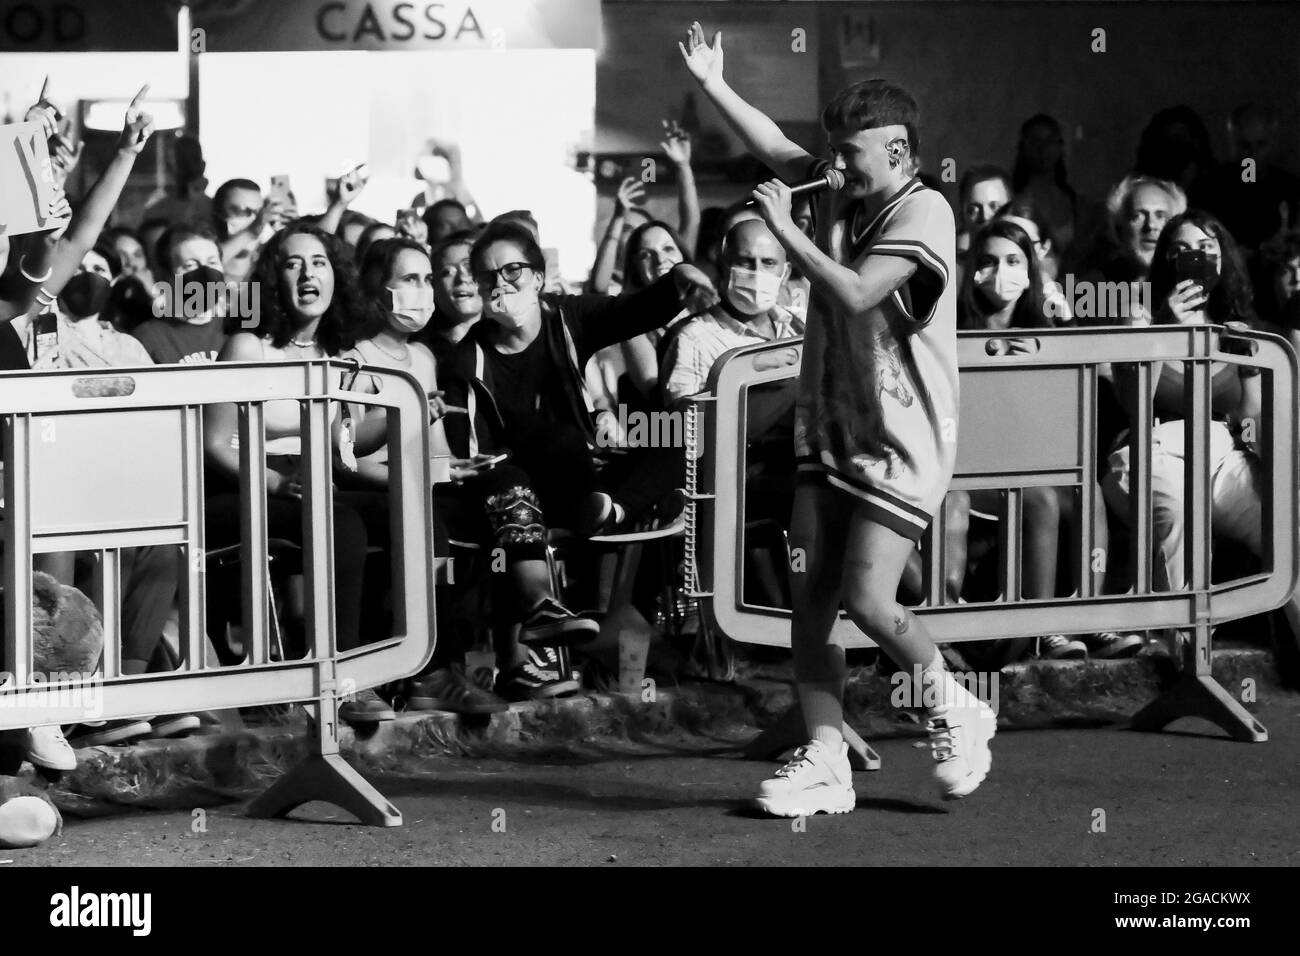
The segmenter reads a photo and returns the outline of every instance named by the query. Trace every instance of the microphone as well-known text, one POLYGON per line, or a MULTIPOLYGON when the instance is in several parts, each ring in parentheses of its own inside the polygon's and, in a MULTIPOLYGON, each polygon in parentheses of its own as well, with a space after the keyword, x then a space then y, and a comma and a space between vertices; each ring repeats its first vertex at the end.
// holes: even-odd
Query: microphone
MULTIPOLYGON (((839 191, 845 184, 845 175, 840 171, 833 168, 828 168, 821 176, 790 186, 792 201, 817 194, 827 190, 839 191)), ((755 200, 751 199, 745 203, 745 208, 752 208, 756 204, 755 200)))

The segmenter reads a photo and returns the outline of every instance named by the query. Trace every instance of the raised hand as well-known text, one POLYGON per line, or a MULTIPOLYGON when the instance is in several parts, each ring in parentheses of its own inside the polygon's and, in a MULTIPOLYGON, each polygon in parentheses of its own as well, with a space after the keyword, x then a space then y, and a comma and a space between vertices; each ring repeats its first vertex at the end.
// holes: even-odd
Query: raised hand
POLYGON ((24 122, 41 122, 45 137, 49 139, 57 135, 59 124, 62 118, 60 111, 47 99, 49 80, 47 75, 43 84, 38 101, 29 108, 24 118, 24 122))
POLYGON ((71 221, 72 209, 60 182, 54 185, 54 192, 47 208, 47 218, 62 220, 57 226, 49 230, 46 234, 50 241, 55 242, 61 239, 66 232, 71 221))
POLYGON ((660 143, 660 147, 671 162, 678 166, 689 165, 691 157, 691 141, 688 134, 684 131, 676 121, 663 120, 666 139, 660 143))
POLYGON ((679 42, 679 49, 689 71, 702 86, 710 82, 721 81, 723 74, 723 55, 721 31, 715 32, 710 46, 705 44, 703 28, 696 20, 686 32, 685 42, 679 42))
POLYGON ((720 300, 717 291, 709 277, 697 267, 687 263, 677 263, 671 272, 683 306, 692 314, 705 312, 717 305, 720 300))
POLYGON ((634 177, 627 177, 622 182, 617 190, 615 212, 615 216, 623 216, 635 206, 640 206, 644 200, 645 186, 642 181, 634 177))
POLYGON ((118 143, 119 151, 132 153, 138 155, 154 130, 154 120, 152 116, 141 109, 140 104, 145 98, 149 90, 149 84, 145 84, 127 107, 124 127, 118 143))

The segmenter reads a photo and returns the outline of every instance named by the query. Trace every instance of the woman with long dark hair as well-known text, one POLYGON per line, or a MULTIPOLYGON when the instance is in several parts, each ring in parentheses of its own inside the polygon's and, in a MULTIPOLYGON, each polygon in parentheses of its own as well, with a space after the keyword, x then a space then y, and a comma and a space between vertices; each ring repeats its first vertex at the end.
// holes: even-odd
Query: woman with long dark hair
MULTIPOLYGON (((235 332, 224 344, 217 361, 246 362, 292 362, 338 357, 382 327, 384 318, 375 302, 361 292, 347 247, 335 236, 297 222, 279 231, 262 249, 252 277, 259 294, 259 320, 255 329, 235 332)), ((336 641, 339 651, 364 644, 362 592, 368 544, 388 545, 388 496, 372 492, 340 491, 333 495, 333 525, 336 641)), ((300 408, 298 401, 274 401, 264 407, 268 499, 266 513, 268 536, 303 543, 300 408)), ((204 416, 207 469, 206 529, 209 549, 237 543, 240 521, 237 407, 232 405, 207 405, 204 416)), ((340 717, 352 723, 366 723, 395 718, 391 706, 370 688, 340 706, 340 717)), ((238 592, 219 596, 209 587, 209 622, 238 620, 238 592)), ((331 412, 336 445, 340 442, 341 420, 336 407, 331 412)), ((383 595, 369 594, 375 607, 383 595)), ((367 614, 371 627, 377 617, 367 614)))

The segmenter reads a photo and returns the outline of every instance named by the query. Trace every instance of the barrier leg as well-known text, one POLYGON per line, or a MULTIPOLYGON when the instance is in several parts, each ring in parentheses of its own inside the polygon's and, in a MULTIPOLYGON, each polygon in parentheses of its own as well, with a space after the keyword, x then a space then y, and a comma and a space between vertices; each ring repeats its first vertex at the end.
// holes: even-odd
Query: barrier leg
MULTIPOLYGON (((808 741, 808 733, 800 707, 797 703, 783 713, 776 723, 762 732, 743 749, 742 753, 747 759, 772 760, 794 747, 800 746, 808 741)), ((875 771, 881 769, 881 757, 846 722, 841 729, 848 747, 849 765, 856 771, 875 771)))
POLYGON ((1189 657, 1175 683, 1132 717, 1131 725, 1135 730, 1160 731, 1178 718, 1197 717, 1215 724, 1236 740, 1244 742, 1265 742, 1269 738, 1266 728, 1257 720, 1213 678, 1210 669, 1210 636, 1208 623, 1197 627, 1194 641, 1187 643, 1186 653, 1189 657))
MULTIPOLYGON (((256 818, 284 817, 293 810, 309 802, 320 801, 330 803, 354 815, 362 824, 384 827, 402 826, 402 814, 350 765, 339 755, 337 740, 323 725, 337 726, 337 702, 333 702, 334 721, 314 720, 316 752, 311 754, 285 774, 248 806, 247 815, 256 818)), ((311 708, 318 719, 322 705, 316 705, 311 708)))

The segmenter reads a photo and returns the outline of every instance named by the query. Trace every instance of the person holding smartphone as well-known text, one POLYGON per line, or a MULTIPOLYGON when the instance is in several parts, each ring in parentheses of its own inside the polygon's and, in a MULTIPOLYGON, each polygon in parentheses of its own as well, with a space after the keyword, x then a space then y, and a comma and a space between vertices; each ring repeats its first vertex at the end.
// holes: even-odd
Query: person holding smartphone
MULTIPOLYGON (((1156 324, 1211 324, 1251 328, 1255 323, 1250 282, 1235 239, 1213 215, 1194 208, 1169 220, 1156 247, 1152 261, 1151 280, 1156 324)), ((1210 434, 1210 494, 1214 535, 1244 544, 1257 556, 1261 549, 1260 459, 1239 424, 1247 420, 1258 421, 1264 407, 1259 370, 1227 363, 1214 363, 1211 368, 1213 417, 1210 434)), ((1156 587, 1178 592, 1186 588, 1184 549, 1185 439, 1184 366, 1180 363, 1159 363, 1152 373, 1152 414, 1155 420, 1151 465, 1153 538, 1159 553, 1153 570, 1156 587)), ((1111 471, 1102 485, 1108 501, 1119 515, 1128 516, 1130 478, 1127 436, 1122 436, 1110 458, 1111 471)), ((1131 406, 1143 399, 1136 394, 1133 367, 1115 367, 1121 395, 1131 406)), ((1294 597, 1284 610, 1294 631, 1300 635, 1300 608, 1294 597)))
MULTIPOLYGON (((504 573, 491 576, 495 584, 494 609, 500 619, 522 624, 519 645, 502 649, 499 659, 501 695, 512 700, 544 698, 571 684, 551 668, 549 654, 529 651, 546 646, 581 644, 595 638, 600 629, 596 621, 573 614, 553 593, 546 557, 547 528, 542 507, 527 475, 472 422, 479 402, 494 403, 491 394, 472 394, 467 382, 451 372, 443 392, 430 347, 413 338, 427 326, 435 310, 433 263, 422 244, 409 238, 395 238, 371 244, 361 270, 361 287, 382 307, 388 322, 373 337, 359 341, 351 355, 366 364, 411 372, 430 394, 431 418, 464 421, 470 428, 445 428, 454 455, 451 487, 435 487, 436 510, 452 536, 481 543, 490 551, 499 549, 505 563, 504 573)), ((474 714, 506 709, 503 700, 477 687, 465 677, 463 663, 466 646, 453 629, 450 640, 440 641, 430 672, 416 678, 409 698, 416 709, 442 709, 474 714)), ((357 463, 358 474, 368 485, 387 488, 386 454, 382 448, 357 463)), ((365 444, 374 426, 386 427, 384 414, 372 412, 360 425, 359 439, 365 444)), ((363 375, 355 387, 371 392, 378 387, 374 379, 363 375)))

